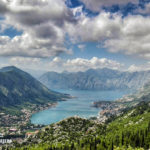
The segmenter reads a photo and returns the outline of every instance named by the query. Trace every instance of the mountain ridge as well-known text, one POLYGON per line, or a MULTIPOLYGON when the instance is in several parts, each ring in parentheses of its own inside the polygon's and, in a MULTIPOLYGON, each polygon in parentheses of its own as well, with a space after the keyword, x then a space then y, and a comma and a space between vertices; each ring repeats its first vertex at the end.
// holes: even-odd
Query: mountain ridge
POLYGON ((49 88, 54 87, 52 88, 59 89, 63 89, 92 90, 114 90, 123 89, 121 90, 130 89, 137 89, 141 88, 144 84, 150 80, 150 71, 131 72, 114 70, 112 69, 105 68, 101 69, 90 69, 84 72, 69 72, 71 73, 65 72, 61 73, 53 72, 48 72, 42 75, 39 79, 39 80, 49 88))
POLYGON ((67 97, 67 95, 58 93, 51 90, 50 90, 40 82, 33 77, 29 74, 14 66, 9 66, 1 69, 0 70, 0 106, 3 107, 11 106, 20 105, 24 103, 30 103, 43 104, 47 102, 52 102, 56 101, 61 100, 66 97, 67 97))

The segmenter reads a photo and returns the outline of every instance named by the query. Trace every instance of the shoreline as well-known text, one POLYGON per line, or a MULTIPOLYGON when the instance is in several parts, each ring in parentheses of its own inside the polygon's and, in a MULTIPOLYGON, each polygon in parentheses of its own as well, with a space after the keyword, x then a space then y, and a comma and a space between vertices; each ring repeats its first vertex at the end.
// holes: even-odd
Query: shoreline
MULTIPOLYGON (((72 96, 70 94, 68 98, 65 98, 60 101, 58 101, 54 103, 49 103, 42 105, 38 105, 38 107, 34 108, 33 109, 30 115, 30 116, 28 123, 29 121, 32 125, 31 121, 31 117, 35 114, 41 111, 47 110, 51 108, 55 108, 58 104, 60 102, 67 101, 78 97, 76 96, 72 96)), ((32 124, 35 125, 37 124, 32 124)))
POLYGON ((42 106, 41 105, 31 112, 28 122, 29 122, 34 125, 38 125, 39 124, 35 124, 31 122, 31 117, 35 114, 40 112, 43 111, 47 110, 51 108, 55 108, 58 104, 58 102, 54 103, 49 103, 42 106))
MULTIPOLYGON (((63 98, 62 100, 50 103, 51 102, 44 104, 40 105, 36 104, 37 105, 33 104, 31 107, 33 108, 29 109, 30 111, 30 116, 28 122, 30 122, 32 125, 30 118, 31 120, 31 117, 35 114, 40 112, 41 111, 47 110, 51 108, 53 108, 57 106, 59 102, 67 101, 67 100, 75 98, 74 96, 69 95, 69 97, 67 98, 63 98)), ((33 125, 35 125, 34 123, 33 125)))
POLYGON ((38 127, 42 126, 44 125, 38 125, 31 123, 31 119, 32 115, 33 115, 41 111, 49 109, 57 106, 58 102, 52 103, 47 103, 43 105, 33 104, 31 104, 25 107, 25 106, 20 110, 19 111, 20 115, 15 115, 4 113, 0 113, 0 116, 3 121, 1 125, 0 126, 0 133, 7 137, 7 136, 22 135, 27 132, 29 131, 27 130, 33 130, 38 127), (5 126, 3 125, 4 123, 5 125, 5 126), (13 128, 13 132, 12 130, 13 128))
POLYGON ((31 116, 34 115, 34 114, 39 112, 42 111, 52 108, 56 107, 58 104, 58 102, 54 103, 48 103, 43 105, 39 105, 38 107, 33 110, 31 116))

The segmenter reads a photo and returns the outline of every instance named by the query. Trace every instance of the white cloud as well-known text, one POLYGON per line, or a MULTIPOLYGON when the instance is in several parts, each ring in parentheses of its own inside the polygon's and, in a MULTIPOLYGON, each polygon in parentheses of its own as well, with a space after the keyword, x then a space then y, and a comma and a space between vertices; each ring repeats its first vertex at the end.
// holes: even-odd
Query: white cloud
MULTIPOLYGON (((107 12, 100 12, 98 16, 93 17, 89 17, 85 15, 82 11, 82 7, 78 7, 74 9, 69 9, 65 4, 65 0, 31 0, 33 1, 25 0, 14 0, 9 2, 6 0, 0 0, 0 12, 6 19, 0 21, 1 27, 0 32, 3 32, 7 28, 11 26, 24 33, 11 39, 10 37, 6 36, 0 36, 0 56, 16 56, 25 57, 46 58, 52 56, 56 56, 62 53, 66 53, 70 54, 73 52, 65 47, 66 34, 70 36, 72 42, 80 45, 77 46, 81 49, 84 49, 84 42, 96 42, 106 48, 111 52, 116 53, 121 52, 127 55, 136 55, 150 60, 150 18, 149 16, 145 17, 140 15, 130 15, 124 18, 123 18, 121 14, 114 14, 107 12)), ((117 3, 121 5, 127 3, 132 1, 130 0, 126 0, 122 1, 118 0, 101 0, 103 1, 95 0, 91 1, 87 0, 83 0, 88 6, 89 4, 91 8, 95 5, 99 7, 104 6, 109 6, 117 3)), ((137 0, 134 0, 132 2, 136 4, 137 0)))
POLYGON ((124 53, 128 55, 135 55, 148 59, 150 59, 150 42, 149 44, 150 38, 150 27, 149 29, 150 23, 150 17, 145 17, 138 15, 136 16, 129 16, 120 22, 120 27, 121 25, 120 32, 117 37, 107 39, 104 44, 104 47, 109 49, 109 51, 114 52, 120 52, 124 53))
POLYGON ((150 3, 145 4, 145 7, 143 8, 138 8, 136 11, 135 9, 135 13, 141 13, 139 14, 149 15, 150 13, 150 3))
POLYGON ((146 71, 150 70, 150 62, 148 62, 144 64, 139 65, 133 64, 131 65, 127 68, 122 64, 116 61, 105 58, 100 58, 94 57, 90 59, 77 58, 75 59, 68 59, 66 60, 59 57, 55 57, 51 60, 42 61, 44 60, 40 58, 34 58, 16 57, 12 57, 11 59, 10 57, 6 63, 2 62, 0 64, 1 67, 14 65, 15 66, 26 70, 31 69, 30 71, 33 70, 38 71, 38 70, 46 72, 47 71, 52 71, 61 72, 65 71, 72 72, 85 71, 89 69, 95 69, 108 68, 123 71, 135 72, 138 71, 146 71))
POLYGON ((8 64, 5 64, 5 66, 11 65, 21 68, 36 69, 40 69, 43 70, 41 69, 43 64, 42 62, 42 59, 38 58, 32 58, 18 57, 13 57, 8 60, 8 64))
POLYGON ((117 69, 121 70, 124 65, 116 61, 104 58, 100 58, 94 57, 89 60, 89 59, 78 58, 74 59, 68 59, 66 60, 59 57, 55 57, 51 60, 46 59, 45 62, 43 59, 39 58, 34 58, 16 57, 11 57, 13 58, 8 58, 8 61, 4 63, 1 62, 0 65, 2 67, 6 66, 10 66, 14 65, 15 66, 26 70, 31 69, 43 71, 52 71, 61 72, 65 71, 72 72, 85 71, 89 69, 97 69, 104 68, 117 69))
POLYGON ((34 37, 30 37, 30 35, 26 33, 20 36, 16 36, 12 39, 11 39, 7 36, 1 36, 0 39, 0 50, 1 48, 0 55, 3 56, 14 56, 31 57, 44 58, 57 55, 62 52, 66 52, 66 53, 70 54, 73 52, 70 50, 65 49, 67 48, 60 46, 62 45, 53 44, 55 45, 50 44, 51 40, 52 39, 46 39, 48 40, 42 39, 35 39, 34 37))
MULTIPOLYGON (((44 0, 46 1, 40 0, 31 0, 33 1, 25 0, 16 0, 10 1, 4 0, 0 0, 0 13, 4 15, 5 16, 5 20, 3 20, 3 24, 6 25, 12 26, 18 30, 22 31, 23 33, 22 35, 14 37, 14 38, 9 40, 5 45, 1 45, 0 48, 1 49, 0 54, 2 56, 7 56, 12 55, 16 56, 35 57, 48 57, 56 55, 58 55, 61 53, 70 53, 70 49, 69 51, 65 46, 65 24, 66 22, 71 24, 75 22, 72 11, 65 5, 65 1, 63 0, 44 0)), ((4 29, 4 26, 3 29, 1 26, 1 33, 4 29)))
POLYGON ((86 6, 87 8, 93 11, 100 11, 103 6, 108 7, 114 5, 124 5, 128 3, 132 3, 136 4, 140 1, 138 0, 81 0, 86 6))
POLYGON ((83 9, 82 11, 83 7, 84 6, 78 6, 80 7, 76 7, 72 9, 73 15, 77 18, 83 14, 83 9))
POLYGON ((112 38, 118 36, 120 33, 121 27, 121 23, 122 21, 121 16, 114 14, 103 12, 98 15, 98 16, 91 18, 90 18, 86 16, 81 16, 79 20, 77 25, 68 24, 67 28, 68 32, 72 38, 73 43, 74 42, 78 41, 89 42, 100 42, 108 38, 112 38))
POLYGON ((69 23, 67 28, 71 38, 74 43, 77 42, 81 43, 81 41, 84 42, 96 42, 101 44, 105 48, 109 50, 110 52, 115 53, 121 52, 127 55, 134 55, 148 59, 150 59, 150 42, 149 44, 150 38, 150 16, 145 17, 140 15, 130 15, 122 19, 122 15, 118 14, 114 14, 103 12, 101 12, 98 16, 91 18, 90 18, 86 16, 81 16, 76 26, 70 24, 69 23))
POLYGON ((64 60, 58 57, 55 57, 48 65, 50 66, 47 68, 51 68, 55 69, 52 71, 56 71, 60 72, 63 71, 76 72, 81 71, 85 71, 89 69, 92 69, 105 68, 105 67, 113 69, 120 69, 120 67, 124 66, 118 62, 104 58, 100 58, 100 59, 96 57, 91 58, 90 60, 81 58, 72 59, 64 60))
POLYGON ((148 63, 140 65, 138 65, 138 66, 134 64, 130 66, 129 67, 127 71, 133 72, 140 71, 146 71, 150 70, 150 62, 148 62, 148 63))

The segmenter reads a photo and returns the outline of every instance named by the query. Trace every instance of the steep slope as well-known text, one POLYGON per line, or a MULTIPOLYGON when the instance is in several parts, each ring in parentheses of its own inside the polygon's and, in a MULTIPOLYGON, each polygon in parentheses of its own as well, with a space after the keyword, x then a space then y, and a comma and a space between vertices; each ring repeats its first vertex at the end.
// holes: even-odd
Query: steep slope
POLYGON ((127 95, 117 100, 116 102, 120 103, 125 105, 125 107, 129 107, 134 106, 143 101, 145 102, 149 102, 150 100, 150 82, 147 82, 144 86, 135 93, 130 95, 127 95))
POLYGON ((99 108, 103 111, 100 112, 100 116, 98 117, 99 121, 102 120, 106 120, 104 119, 109 117, 110 116, 119 115, 123 112, 122 111, 130 109, 135 106, 136 106, 140 103, 142 102, 146 102, 146 103, 150 102, 150 82, 149 82, 146 84, 140 89, 134 93, 132 94, 126 95, 121 98, 114 101, 100 101, 102 100, 94 102, 93 103, 93 107, 99 108))
POLYGON ((71 89, 90 90, 105 90, 124 89, 137 89, 143 86, 150 78, 150 71, 132 72, 134 73, 128 72, 121 72, 116 70, 112 70, 107 68, 102 68, 104 69, 98 69, 96 70, 92 69, 88 70, 85 72, 70 73, 66 72, 62 73, 50 72, 43 74, 39 79, 40 81, 48 87, 50 88, 52 87, 58 89, 56 88, 67 89, 71 89))
POLYGON ((55 92, 52 91, 48 89, 42 84, 27 73, 15 67, 11 66, 10 67, 6 67, 1 69, 0 72, 0 107, 7 107, 12 106, 21 105, 25 103, 39 104, 43 104, 47 102, 53 102, 58 100, 62 100, 68 96, 66 95, 55 92))

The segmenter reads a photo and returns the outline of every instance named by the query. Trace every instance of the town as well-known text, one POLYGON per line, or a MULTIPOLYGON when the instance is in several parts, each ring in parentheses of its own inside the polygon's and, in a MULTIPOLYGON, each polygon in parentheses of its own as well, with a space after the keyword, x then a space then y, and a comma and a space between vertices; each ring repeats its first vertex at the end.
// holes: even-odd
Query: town
POLYGON ((45 110, 49 108, 54 107, 58 104, 56 103, 47 103, 49 104, 42 105, 38 105, 34 104, 31 106, 27 108, 23 108, 20 113, 22 115, 13 115, 3 112, 0 113, 0 149, 2 146, 9 145, 10 145, 14 143, 15 142, 20 144, 32 135, 32 136, 38 133, 39 130, 45 126, 43 125, 36 125, 31 123, 30 120, 31 115, 39 111, 45 110))

